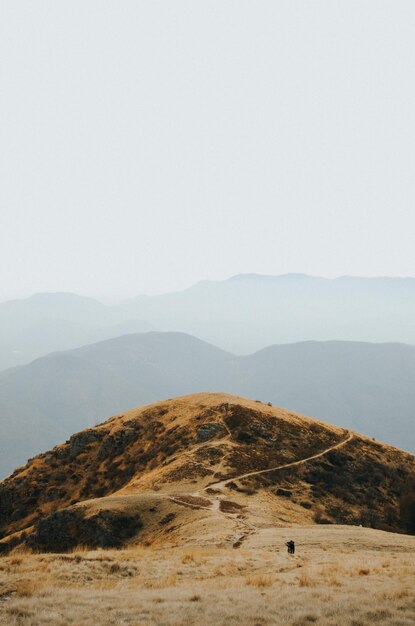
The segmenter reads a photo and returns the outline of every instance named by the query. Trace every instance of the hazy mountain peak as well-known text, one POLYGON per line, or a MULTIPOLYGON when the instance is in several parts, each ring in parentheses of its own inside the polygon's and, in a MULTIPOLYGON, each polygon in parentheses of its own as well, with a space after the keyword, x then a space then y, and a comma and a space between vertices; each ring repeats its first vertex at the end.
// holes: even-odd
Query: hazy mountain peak
POLYGON ((239 274, 236 274, 223 282, 242 281, 248 282, 263 281, 294 280, 308 280, 319 279, 321 278, 308 275, 304 273, 290 273, 275 275, 271 275, 255 273, 243 273, 239 274))

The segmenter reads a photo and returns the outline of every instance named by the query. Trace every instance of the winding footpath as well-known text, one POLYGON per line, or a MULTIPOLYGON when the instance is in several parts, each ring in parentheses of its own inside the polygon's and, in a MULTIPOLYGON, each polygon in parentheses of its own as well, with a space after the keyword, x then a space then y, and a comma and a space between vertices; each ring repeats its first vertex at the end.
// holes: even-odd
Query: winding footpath
MULTIPOLYGON (((221 511, 220 506, 220 501, 226 496, 218 492, 227 487, 229 483, 253 476, 260 475, 300 465, 321 457, 334 450, 341 448, 350 442, 354 437, 353 433, 346 431, 348 436, 336 444, 327 448, 320 452, 308 457, 292 462, 263 470, 258 470, 242 474, 225 480, 210 484, 203 488, 202 492, 206 492, 209 488, 218 490, 217 496, 213 498, 209 492, 209 500, 210 504, 206 506, 196 502, 196 498, 204 498, 199 491, 193 493, 186 497, 174 496, 169 496, 170 500, 176 503, 198 509, 207 510, 226 517, 239 525, 239 530, 245 529, 240 535, 234 536, 232 542, 234 547, 239 547, 244 540, 251 534, 256 532, 257 528, 251 523, 232 513, 221 511)), ((232 434, 228 431, 230 435, 223 439, 228 439, 232 434)), ((221 443, 226 443, 222 439, 221 443)))
POLYGON ((345 439, 334 445, 312 456, 292 462, 267 469, 249 472, 244 474, 208 485, 205 490, 208 488, 219 489, 225 488, 228 483, 250 477, 280 470, 300 465, 312 460, 322 457, 331 451, 339 448, 350 442, 354 437, 353 433, 348 433, 348 435, 345 439))

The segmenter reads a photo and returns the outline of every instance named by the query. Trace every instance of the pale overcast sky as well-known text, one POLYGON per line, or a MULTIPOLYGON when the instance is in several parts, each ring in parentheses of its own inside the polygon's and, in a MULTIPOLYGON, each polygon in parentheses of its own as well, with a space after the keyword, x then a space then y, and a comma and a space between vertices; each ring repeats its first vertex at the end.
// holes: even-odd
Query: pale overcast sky
POLYGON ((112 0, 0 0, 0 168, 0 300, 41 291, 71 291, 98 296, 119 297, 184 287, 203 278, 221 279, 240 272, 276 273, 299 272, 321 275, 415 275, 415 2, 411 0, 285 0, 112 0))

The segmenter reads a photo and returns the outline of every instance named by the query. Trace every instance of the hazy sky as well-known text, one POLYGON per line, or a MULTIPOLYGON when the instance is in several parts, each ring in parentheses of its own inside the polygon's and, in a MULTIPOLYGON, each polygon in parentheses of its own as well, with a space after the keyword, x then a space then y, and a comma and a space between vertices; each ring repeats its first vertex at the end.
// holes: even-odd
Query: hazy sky
POLYGON ((415 275, 415 0, 303 0, 165 0, 66 0, 0 0, 0 169, 0 299, 44 291, 68 290, 85 294, 119 296, 184 287, 202 278, 224 278, 239 272, 279 273, 300 272, 322 275, 415 275))

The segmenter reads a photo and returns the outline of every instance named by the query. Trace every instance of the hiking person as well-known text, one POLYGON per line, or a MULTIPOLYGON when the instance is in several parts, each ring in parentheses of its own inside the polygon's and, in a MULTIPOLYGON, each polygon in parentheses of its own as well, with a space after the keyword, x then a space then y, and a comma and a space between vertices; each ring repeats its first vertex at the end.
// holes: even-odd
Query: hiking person
POLYGON ((289 540, 291 541, 286 542, 286 545, 288 549, 288 553, 290 554, 294 554, 295 552, 295 543, 293 540, 289 540))

